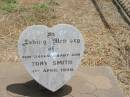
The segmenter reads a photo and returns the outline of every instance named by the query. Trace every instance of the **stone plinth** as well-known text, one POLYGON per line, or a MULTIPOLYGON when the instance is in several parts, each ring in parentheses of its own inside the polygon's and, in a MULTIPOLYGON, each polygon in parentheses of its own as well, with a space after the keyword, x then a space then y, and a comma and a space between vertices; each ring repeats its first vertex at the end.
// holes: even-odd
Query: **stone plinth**
POLYGON ((11 96, 18 97, 59 97, 124 97, 122 91, 119 87, 118 81, 116 79, 112 72, 111 68, 105 67, 87 68, 86 67, 80 68, 76 74, 76 75, 71 81, 58 91, 54 93, 51 92, 38 85, 35 81, 34 82, 30 76, 29 77, 23 66, 19 64, 7 64, 1 63, 0 66, 0 96, 3 97, 13 97, 11 96))

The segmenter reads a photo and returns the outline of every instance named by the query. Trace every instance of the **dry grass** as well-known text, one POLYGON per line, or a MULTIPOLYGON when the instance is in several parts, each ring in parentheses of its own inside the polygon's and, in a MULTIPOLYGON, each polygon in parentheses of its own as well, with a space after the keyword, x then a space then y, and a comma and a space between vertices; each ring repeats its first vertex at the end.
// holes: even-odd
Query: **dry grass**
POLYGON ((21 32, 28 26, 37 24, 41 25, 40 24, 48 25, 49 26, 51 22, 52 21, 56 19, 55 11, 54 8, 56 4, 55 2, 47 2, 49 3, 41 4, 37 4, 27 7, 19 6, 15 11, 11 11, 5 14, 6 13, 2 12, 6 10, 1 11, 0 16, 0 51, 3 51, 0 54, 0 62, 6 62, 11 61, 13 62, 18 61, 17 53, 17 42, 20 32, 21 32))

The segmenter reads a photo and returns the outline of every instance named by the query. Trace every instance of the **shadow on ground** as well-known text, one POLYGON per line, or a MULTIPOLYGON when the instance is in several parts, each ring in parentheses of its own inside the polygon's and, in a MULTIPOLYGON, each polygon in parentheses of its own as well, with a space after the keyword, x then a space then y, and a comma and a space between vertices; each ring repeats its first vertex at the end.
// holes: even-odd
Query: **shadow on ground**
POLYGON ((16 95, 14 96, 19 95, 33 97, 62 97, 66 95, 70 95, 68 94, 71 93, 72 89, 73 88, 67 85, 63 86, 61 89, 56 92, 52 93, 54 92, 49 91, 38 84, 33 80, 30 81, 25 83, 19 84, 12 84, 7 86, 7 90, 9 93, 7 94, 12 95, 16 95))

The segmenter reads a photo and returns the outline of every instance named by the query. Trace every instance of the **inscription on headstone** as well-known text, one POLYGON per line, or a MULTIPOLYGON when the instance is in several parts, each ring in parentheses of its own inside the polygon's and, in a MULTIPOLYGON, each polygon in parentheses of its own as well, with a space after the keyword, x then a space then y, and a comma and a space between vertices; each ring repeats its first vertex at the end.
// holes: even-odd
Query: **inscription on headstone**
POLYGON ((21 33, 18 43, 18 49, 20 57, 27 70, 34 79, 40 84, 46 88, 54 92, 55 91, 62 87, 74 74, 74 73, 77 69, 80 63, 82 55, 83 55, 84 47, 84 43, 83 38, 79 30, 71 25, 65 24, 60 24, 51 28, 41 25, 36 25, 28 27, 21 33))

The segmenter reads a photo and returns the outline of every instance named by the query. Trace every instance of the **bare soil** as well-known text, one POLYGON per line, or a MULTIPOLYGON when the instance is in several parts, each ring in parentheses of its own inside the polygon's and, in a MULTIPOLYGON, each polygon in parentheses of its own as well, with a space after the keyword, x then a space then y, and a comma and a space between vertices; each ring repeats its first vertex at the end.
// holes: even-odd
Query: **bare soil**
POLYGON ((25 4, 26 5, 31 4, 35 4, 45 2, 45 0, 19 0, 19 3, 24 5, 25 4))

